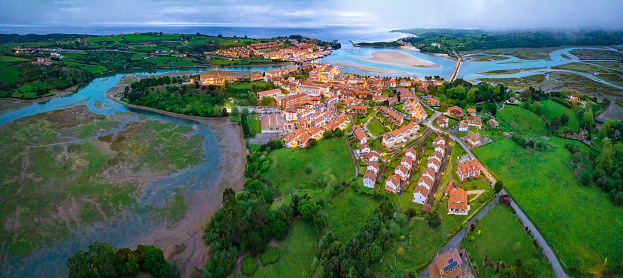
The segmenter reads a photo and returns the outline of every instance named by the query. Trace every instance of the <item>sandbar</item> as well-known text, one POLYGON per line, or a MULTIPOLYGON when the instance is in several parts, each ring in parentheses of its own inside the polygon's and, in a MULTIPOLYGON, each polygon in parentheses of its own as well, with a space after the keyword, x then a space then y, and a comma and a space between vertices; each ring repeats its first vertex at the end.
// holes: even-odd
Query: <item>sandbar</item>
POLYGON ((372 62, 399 66, 403 66, 418 67, 427 68, 440 67, 439 65, 434 63, 430 61, 425 60, 400 51, 379 51, 372 53, 372 58, 357 58, 359 59, 372 62))

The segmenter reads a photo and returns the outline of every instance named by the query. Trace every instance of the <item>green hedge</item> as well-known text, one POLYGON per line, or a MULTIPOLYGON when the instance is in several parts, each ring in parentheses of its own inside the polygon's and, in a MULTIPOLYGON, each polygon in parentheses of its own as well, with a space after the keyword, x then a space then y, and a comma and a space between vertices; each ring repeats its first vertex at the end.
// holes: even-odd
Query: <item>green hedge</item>
POLYGON ((249 276, 253 275, 259 266, 259 265, 256 258, 248 257, 250 256, 246 256, 242 258, 241 266, 241 270, 242 274, 249 276))
POLYGON ((276 248, 268 248, 260 257, 260 259, 263 265, 267 265, 275 263, 279 261, 280 257, 280 253, 278 249, 276 248))

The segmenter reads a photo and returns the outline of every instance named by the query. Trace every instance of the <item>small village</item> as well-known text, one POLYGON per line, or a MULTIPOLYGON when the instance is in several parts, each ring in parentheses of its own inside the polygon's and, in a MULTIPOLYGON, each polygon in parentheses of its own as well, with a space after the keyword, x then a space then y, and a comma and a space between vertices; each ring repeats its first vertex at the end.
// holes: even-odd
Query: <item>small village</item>
MULTIPOLYGON (((266 71, 263 76, 256 74, 251 79, 269 81, 280 88, 256 93, 258 103, 269 98, 276 106, 259 106, 252 109, 261 119, 261 133, 249 140, 249 144, 263 144, 272 139, 281 139, 286 148, 311 148, 329 132, 346 132, 347 144, 356 162, 357 184, 361 190, 389 195, 390 199, 423 212, 428 212, 435 206, 443 205, 448 217, 473 215, 470 210, 480 211, 486 201, 484 195, 492 197, 495 180, 469 150, 492 141, 477 131, 484 128, 497 129, 499 124, 492 115, 477 112, 475 108, 448 107, 446 112, 440 112, 440 101, 424 94, 429 86, 439 86, 443 80, 420 80, 416 78, 387 78, 363 77, 341 73, 337 66, 315 63, 303 63, 296 66, 266 71), (302 73, 309 77, 303 79, 296 79, 302 73)), ((426 272, 432 277, 475 277, 472 265, 461 263, 469 258, 465 249, 453 248, 439 254, 433 259, 426 272)), ((232 77, 213 75, 201 75, 201 84, 215 84, 232 77)))

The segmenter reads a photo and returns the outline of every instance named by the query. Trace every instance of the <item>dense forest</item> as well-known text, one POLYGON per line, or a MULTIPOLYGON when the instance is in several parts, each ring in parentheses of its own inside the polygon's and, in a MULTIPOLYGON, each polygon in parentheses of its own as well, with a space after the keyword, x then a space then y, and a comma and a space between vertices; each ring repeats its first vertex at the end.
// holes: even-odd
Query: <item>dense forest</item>
POLYGON ((125 88, 123 98, 132 104, 149 107, 166 111, 193 116, 214 117, 228 116, 225 106, 252 106, 257 105, 257 101, 256 92, 278 88, 274 85, 263 81, 253 82, 245 82, 227 83, 223 86, 211 85, 199 85, 199 82, 192 85, 180 85, 188 79, 197 79, 200 77, 196 75, 194 76, 188 76, 171 78, 167 76, 163 77, 142 79, 125 88))

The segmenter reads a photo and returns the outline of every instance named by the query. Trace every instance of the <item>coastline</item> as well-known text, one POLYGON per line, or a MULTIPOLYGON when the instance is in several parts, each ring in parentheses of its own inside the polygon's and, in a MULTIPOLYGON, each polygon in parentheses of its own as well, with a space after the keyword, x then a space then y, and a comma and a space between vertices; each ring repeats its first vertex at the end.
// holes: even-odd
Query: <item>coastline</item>
POLYGON ((203 240, 203 230, 205 225, 211 217, 222 205, 222 195, 225 190, 231 187, 236 193, 243 190, 245 177, 244 173, 247 151, 241 127, 237 123, 230 122, 228 118, 207 118, 174 113, 152 108, 128 104, 117 99, 114 95, 125 87, 122 79, 118 84, 106 92, 106 98, 114 102, 129 108, 152 112, 172 117, 195 121, 212 129, 216 135, 219 146, 222 165, 218 168, 222 171, 214 189, 191 196, 187 196, 187 200, 193 208, 189 208, 185 217, 171 228, 163 223, 146 238, 142 240, 139 244, 156 246, 162 250, 167 261, 174 263, 179 267, 182 277, 189 277, 193 272, 193 268, 199 270, 204 266, 208 255, 208 249, 203 240))
POLYGON ((440 67, 440 65, 434 63, 424 59, 419 58, 403 52, 397 51, 378 51, 372 53, 372 58, 365 58, 355 57, 358 59, 376 63, 392 65, 399 66, 403 66, 425 68, 433 68, 440 67))
POLYGON ((358 66, 342 64, 343 63, 335 63, 335 65, 352 68, 364 71, 377 73, 382 74, 408 74, 405 72, 392 70, 388 70, 377 68, 360 65, 358 66))

